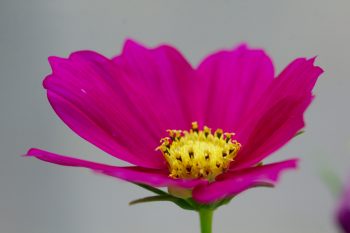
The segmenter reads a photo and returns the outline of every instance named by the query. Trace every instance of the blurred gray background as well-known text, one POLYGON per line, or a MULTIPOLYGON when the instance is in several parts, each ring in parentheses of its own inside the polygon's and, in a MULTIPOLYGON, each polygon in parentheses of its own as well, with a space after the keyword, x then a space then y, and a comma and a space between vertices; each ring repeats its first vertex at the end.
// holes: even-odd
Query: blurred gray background
POLYGON ((98 150, 70 131, 56 116, 46 100, 45 92, 41 85, 44 76, 51 72, 46 57, 53 55, 66 57, 70 52, 82 49, 95 50, 107 56, 118 54, 125 39, 130 37, 150 46, 165 42, 176 45, 194 65, 210 52, 222 48, 230 48, 240 42, 246 41, 252 46, 265 48, 274 60, 277 72, 296 57, 318 55, 317 64, 324 68, 325 72, 315 88, 316 99, 306 114, 307 129, 304 135, 298 137, 285 148, 272 156, 268 161, 278 161, 286 158, 298 156, 302 158, 301 169, 296 172, 287 172, 276 189, 256 189, 248 191, 217 211, 214 218, 214 232, 227 233, 296 233, 320 233, 337 232, 332 220, 336 200, 320 177, 323 170, 332 170, 341 178, 350 172, 350 112, 349 108, 350 92, 350 58, 350 0, 323 1, 319 0, 270 1, 190 0, 162 1, 123 1, 111 0, 89 1, 70 0, 50 1, 1 0, 0 5, 0 112, 0 233, 58 233, 175 232, 189 233, 199 232, 197 215, 192 212, 186 212, 169 203, 147 204, 129 207, 128 201, 150 194, 134 185, 92 173, 87 170, 56 166, 33 159, 19 157, 33 146, 64 154, 115 164, 122 163, 98 150))

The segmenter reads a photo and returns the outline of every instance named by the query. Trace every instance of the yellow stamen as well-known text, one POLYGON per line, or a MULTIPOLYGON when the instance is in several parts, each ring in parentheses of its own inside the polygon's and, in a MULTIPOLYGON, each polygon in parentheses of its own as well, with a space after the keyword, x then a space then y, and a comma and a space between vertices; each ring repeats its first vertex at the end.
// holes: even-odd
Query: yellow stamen
POLYGON ((199 130, 198 123, 193 121, 192 125, 192 129, 188 131, 176 130, 168 130, 169 136, 161 139, 161 145, 156 149, 161 151, 168 164, 170 176, 174 178, 204 178, 213 181, 217 175, 221 174, 227 170, 231 161, 233 161, 241 146, 237 141, 232 139, 233 133, 223 133, 222 129, 217 129, 213 135, 210 128, 204 126, 203 130, 199 130))

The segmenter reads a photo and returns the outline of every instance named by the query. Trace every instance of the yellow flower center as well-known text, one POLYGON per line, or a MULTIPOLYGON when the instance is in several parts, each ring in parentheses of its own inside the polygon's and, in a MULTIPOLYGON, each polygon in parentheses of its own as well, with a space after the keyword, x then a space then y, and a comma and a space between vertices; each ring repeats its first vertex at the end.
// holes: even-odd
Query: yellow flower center
POLYGON ((222 129, 217 129, 213 135, 211 129, 205 126, 204 126, 203 130, 198 130, 198 122, 193 122, 191 131, 173 130, 168 130, 170 136, 161 139, 161 145, 156 149, 161 151, 167 162, 169 169, 170 177, 177 178, 204 178, 213 181, 217 175, 221 174, 227 170, 231 161, 233 161, 241 146, 237 141, 232 139, 233 133, 223 133, 222 129))

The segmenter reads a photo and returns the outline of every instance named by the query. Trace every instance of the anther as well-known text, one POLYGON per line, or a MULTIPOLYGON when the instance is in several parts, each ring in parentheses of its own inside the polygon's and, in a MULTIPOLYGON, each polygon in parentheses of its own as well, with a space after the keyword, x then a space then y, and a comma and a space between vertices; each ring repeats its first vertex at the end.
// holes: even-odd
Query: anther
POLYGON ((169 151, 167 149, 163 149, 162 152, 165 154, 169 155, 169 151))
POLYGON ((172 130, 168 130, 169 136, 172 141, 176 140, 175 139, 175 132, 172 130))
POLYGON ((226 143, 228 143, 230 141, 232 134, 230 133, 225 133, 226 139, 226 143))
POLYGON ((193 150, 190 150, 188 153, 190 158, 192 158, 190 159, 194 158, 194 154, 193 150))
POLYGON ((219 137, 217 138, 221 138, 221 137, 223 133, 222 129, 218 128, 220 129, 217 129, 215 132, 215 136, 219 137))
POLYGON ((170 145, 169 140, 165 140, 163 144, 166 148, 170 148, 170 145))
POLYGON ((176 131, 175 132, 175 139, 178 140, 181 136, 181 132, 182 131, 178 130, 176 131))
POLYGON ((193 132, 199 133, 198 132, 198 122, 192 122, 192 128, 193 132))
POLYGON ((211 132, 210 128, 209 128, 206 126, 205 125, 203 132, 204 130, 204 132, 205 137, 209 137, 208 136, 211 132))

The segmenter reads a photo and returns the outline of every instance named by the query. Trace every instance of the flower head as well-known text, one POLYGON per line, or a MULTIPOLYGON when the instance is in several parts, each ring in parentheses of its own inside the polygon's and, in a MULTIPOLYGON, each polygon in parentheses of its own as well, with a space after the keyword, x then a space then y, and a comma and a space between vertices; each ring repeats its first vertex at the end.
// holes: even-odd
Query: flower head
POLYGON ((322 69, 313 65, 314 59, 298 58, 290 64, 275 78, 272 62, 262 49, 250 49, 244 44, 232 50, 219 51, 209 56, 197 67, 192 67, 178 51, 170 46, 164 45, 150 49, 130 40, 125 43, 121 56, 110 59, 91 51, 81 51, 71 54, 68 59, 53 57, 48 58, 53 71, 45 80, 44 83, 50 103, 57 114, 70 128, 83 138, 113 156, 128 162, 134 166, 121 167, 92 162, 60 155, 37 149, 28 150, 27 155, 49 162, 67 166, 85 167, 104 174, 132 182, 157 187, 172 187, 190 190, 193 200, 199 203, 212 203, 234 196, 247 189, 258 186, 273 186, 277 181, 281 171, 296 168, 298 160, 294 159, 262 166, 262 160, 291 140, 304 127, 303 114, 313 99, 312 90, 322 69))
POLYGON ((343 191, 339 205, 337 213, 337 221, 340 227, 343 231, 345 233, 350 233, 350 182, 348 182, 343 191))

